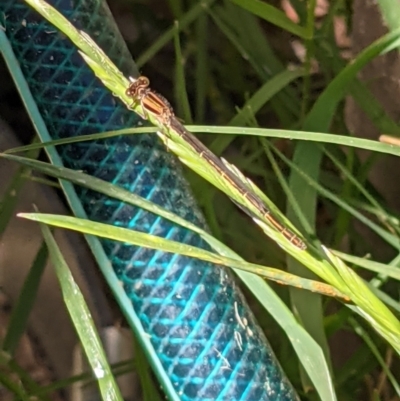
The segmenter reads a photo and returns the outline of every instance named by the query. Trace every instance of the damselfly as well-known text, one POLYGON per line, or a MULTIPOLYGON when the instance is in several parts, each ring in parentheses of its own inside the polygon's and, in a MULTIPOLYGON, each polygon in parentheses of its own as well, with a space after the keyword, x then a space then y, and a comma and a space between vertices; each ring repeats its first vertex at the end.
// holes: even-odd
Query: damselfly
MULTIPOLYGON (((231 188, 237 192, 251 204, 263 217, 267 221, 288 240, 294 245, 302 250, 306 249, 306 245, 300 237, 284 226, 277 220, 273 216, 260 197, 251 190, 214 154, 201 142, 187 130, 176 118, 172 108, 167 100, 149 88, 150 81, 147 77, 141 76, 136 79, 130 78, 131 82, 125 93, 133 99, 135 103, 140 103, 144 114, 144 118, 148 118, 151 115, 159 121, 163 125, 173 130, 180 137, 202 158, 222 177, 230 184, 231 188)), ((253 218, 254 214, 245 206, 234 201, 233 202, 253 218)))

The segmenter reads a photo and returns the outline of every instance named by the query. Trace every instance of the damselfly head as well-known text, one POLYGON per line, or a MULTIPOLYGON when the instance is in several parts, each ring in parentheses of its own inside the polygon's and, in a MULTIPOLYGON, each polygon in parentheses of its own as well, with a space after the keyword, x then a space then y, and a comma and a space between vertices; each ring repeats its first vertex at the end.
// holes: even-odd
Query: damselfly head
POLYGON ((136 97, 140 96, 143 92, 143 91, 149 87, 150 82, 148 78, 144 76, 140 76, 136 79, 131 77, 128 78, 131 82, 129 86, 126 91, 126 95, 132 97, 136 97))

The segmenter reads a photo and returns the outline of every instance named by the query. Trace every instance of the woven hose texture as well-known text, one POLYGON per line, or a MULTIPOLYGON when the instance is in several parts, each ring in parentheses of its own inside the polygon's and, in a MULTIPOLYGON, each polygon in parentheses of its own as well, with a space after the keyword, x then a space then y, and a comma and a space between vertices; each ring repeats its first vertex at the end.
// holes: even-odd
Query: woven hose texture
MULTIPOLYGON (((254 318, 230 272, 220 267, 186 257, 133 246, 107 240, 100 241, 136 312, 165 370, 177 392, 183 401, 237 401, 297 400, 297 396, 281 369, 265 337, 254 318), (247 320, 248 326, 244 327, 237 317, 247 320)), ((71 137, 137 126, 142 123, 139 117, 130 111, 106 90, 85 64, 71 43, 20 0, 1 0, 0 9, 6 33, 43 118, 53 139, 71 137)), ((57 147, 65 167, 80 170, 124 188, 152 201, 200 226, 205 227, 205 223, 181 174, 179 163, 159 144, 156 135, 119 136, 105 141, 85 142, 57 147)), ((153 214, 80 187, 75 188, 89 218, 96 221, 134 229, 191 245, 208 249, 208 245, 195 234, 153 214)), ((137 71, 105 3, 97 0, 51 0, 51 4, 67 17, 76 27, 85 31, 94 39, 125 74, 137 76, 137 71)))

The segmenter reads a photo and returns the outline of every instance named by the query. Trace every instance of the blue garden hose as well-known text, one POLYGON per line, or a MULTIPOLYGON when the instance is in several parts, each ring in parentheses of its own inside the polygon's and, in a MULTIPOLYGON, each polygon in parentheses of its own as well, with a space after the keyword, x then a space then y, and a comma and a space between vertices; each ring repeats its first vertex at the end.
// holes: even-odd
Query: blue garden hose
MULTIPOLYGON (((101 239, 101 244, 133 306, 132 313, 136 313, 172 386, 183 401, 292 401, 298 398, 279 365, 272 351, 229 270, 205 262, 182 256, 101 239)), ((86 65, 70 42, 20 0, 0 0, 0 6, 5 32, 51 138, 56 139, 134 127, 143 122, 107 91, 86 65)), ((204 220, 181 173, 179 163, 167 152, 153 134, 118 137, 106 140, 76 143, 56 148, 65 167, 79 170, 122 187, 158 204, 197 225, 205 227, 204 220)), ((132 229, 207 249, 208 245, 196 234, 156 215, 76 185, 75 190, 89 219, 132 229)), ((53 0, 48 2, 63 14, 78 28, 88 33, 126 75, 137 76, 137 70, 104 0, 53 0)))

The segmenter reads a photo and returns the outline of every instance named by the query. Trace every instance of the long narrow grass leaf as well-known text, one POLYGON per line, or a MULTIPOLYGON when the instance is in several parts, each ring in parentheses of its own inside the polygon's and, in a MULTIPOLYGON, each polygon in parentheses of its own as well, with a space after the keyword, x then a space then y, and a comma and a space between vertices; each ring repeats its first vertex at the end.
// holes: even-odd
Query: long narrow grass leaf
POLYGON ((200 2, 198 2, 178 21, 180 25, 175 25, 169 29, 157 40, 143 53, 137 58, 135 62, 138 68, 141 68, 147 62, 161 49, 170 41, 172 40, 175 34, 177 29, 184 29, 197 19, 199 15, 211 7, 215 0, 204 0, 200 2))
POLYGON ((236 4, 250 12, 279 27, 304 39, 310 38, 309 33, 307 29, 296 24, 291 20, 282 11, 271 5, 263 2, 259 0, 231 0, 236 4))
POLYGON ((27 327, 30 313, 35 301, 41 279, 46 265, 48 254, 46 244, 42 244, 31 267, 22 287, 17 301, 13 309, 6 334, 3 343, 3 350, 13 355, 20 340, 27 327))
POLYGON ((238 260, 219 255, 205 250, 178 242, 128 229, 117 227, 73 217, 47 214, 40 214, 20 213, 19 216, 36 221, 68 229, 76 230, 85 234, 94 235, 135 245, 167 252, 185 255, 207 261, 213 263, 246 271, 254 274, 263 276, 268 278, 268 279, 317 292, 322 292, 326 295, 337 297, 346 300, 348 299, 333 288, 322 283, 314 282, 290 275, 280 270, 238 260))
POLYGON ((193 122, 192 114, 189 101, 186 87, 185 70, 184 71, 185 64, 180 41, 179 32, 179 23, 177 20, 175 23, 176 28, 177 28, 174 36, 175 54, 176 58, 175 69, 175 78, 176 98, 178 106, 178 111, 181 112, 184 119, 188 124, 193 122))
POLYGON ((99 387, 103 400, 116 401, 122 401, 122 397, 115 381, 108 363, 97 331, 87 305, 80 290, 79 289, 48 227, 42 224, 41 228, 61 289, 64 301, 75 327, 93 373, 97 379, 99 387))

